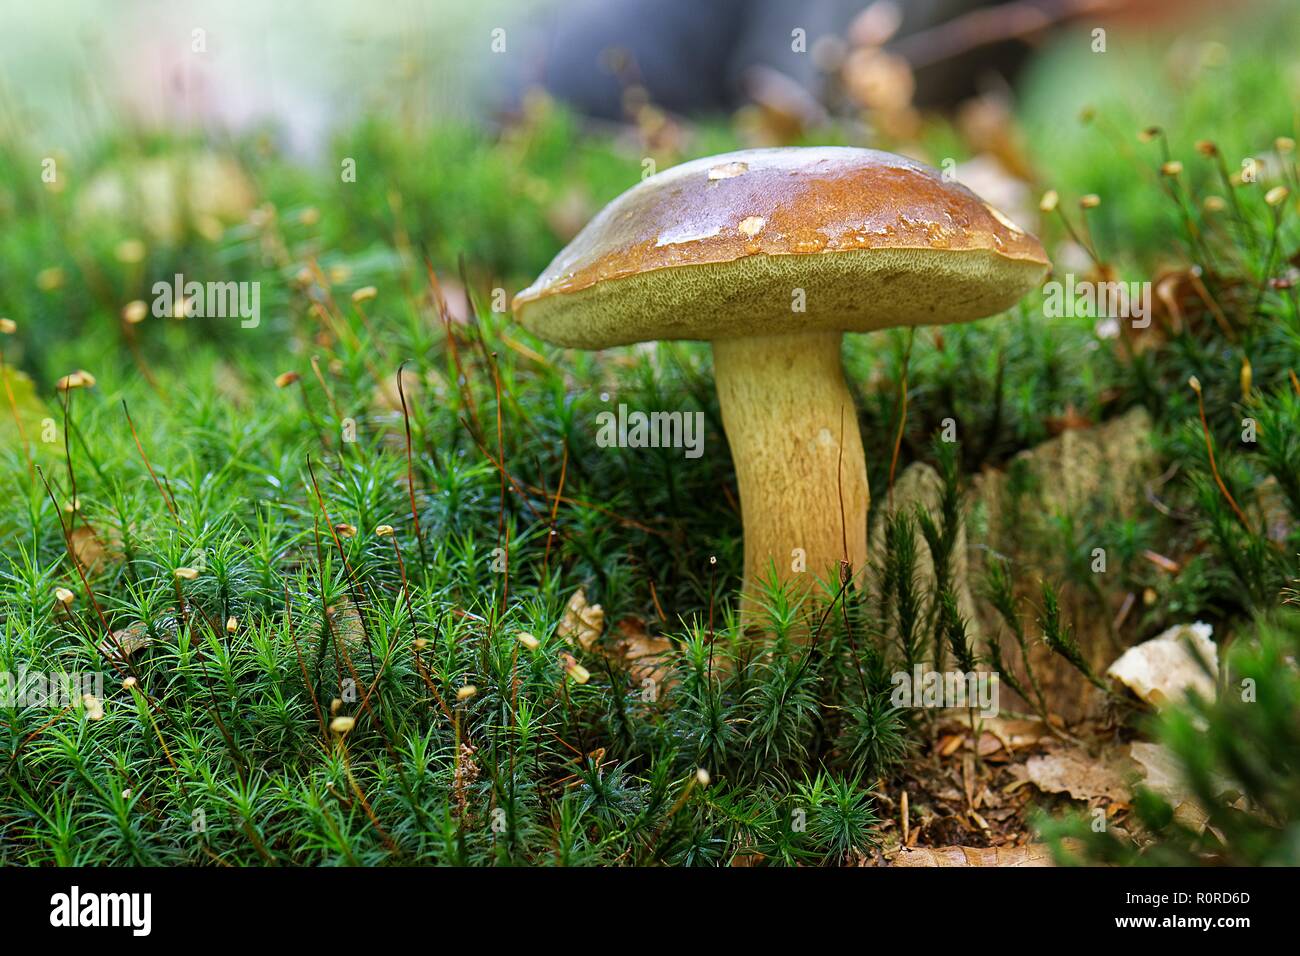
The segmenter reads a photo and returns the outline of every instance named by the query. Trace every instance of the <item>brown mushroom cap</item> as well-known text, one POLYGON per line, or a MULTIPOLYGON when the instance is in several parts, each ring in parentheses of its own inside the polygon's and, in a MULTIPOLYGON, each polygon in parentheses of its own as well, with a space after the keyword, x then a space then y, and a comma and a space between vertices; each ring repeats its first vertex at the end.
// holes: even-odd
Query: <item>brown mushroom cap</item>
POLYGON ((1040 243, 960 184, 945 181, 937 170, 905 157, 873 150, 842 147, 792 147, 746 150, 688 162, 642 181, 606 206, 513 304, 518 320, 537 335, 559 345, 595 349, 659 339, 707 340, 819 330, 868 331, 889 327, 970 321, 1007 309, 1043 280, 1050 264, 1040 243), (804 289, 806 311, 792 309, 796 289, 804 289))

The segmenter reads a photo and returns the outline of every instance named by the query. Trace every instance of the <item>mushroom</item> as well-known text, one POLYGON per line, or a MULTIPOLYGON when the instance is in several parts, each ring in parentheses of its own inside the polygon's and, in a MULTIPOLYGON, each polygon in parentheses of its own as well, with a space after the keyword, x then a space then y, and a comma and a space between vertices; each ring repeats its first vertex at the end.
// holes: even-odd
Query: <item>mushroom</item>
POLYGON ((868 477, 853 396, 844 379, 840 354, 843 333, 970 321, 1006 310, 1044 279, 1050 264, 1039 242, 977 196, 924 164, 894 154, 859 148, 805 147, 746 150, 688 162, 646 179, 607 205, 512 303, 517 320, 538 336, 558 346, 598 349, 652 340, 704 340, 712 343, 716 389, 739 486, 744 535, 746 586, 770 577, 789 582, 805 571, 838 582, 843 561, 857 572, 867 563, 868 477))

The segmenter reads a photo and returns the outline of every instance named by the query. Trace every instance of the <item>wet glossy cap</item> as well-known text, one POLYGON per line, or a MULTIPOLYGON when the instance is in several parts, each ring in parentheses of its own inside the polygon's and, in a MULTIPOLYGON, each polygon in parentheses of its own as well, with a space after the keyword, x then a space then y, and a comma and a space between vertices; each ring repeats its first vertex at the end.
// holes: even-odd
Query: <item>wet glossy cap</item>
POLYGON ((969 321, 1005 310, 1042 281, 1051 265, 1040 243, 970 191, 923 164, 891 153, 848 147, 793 147, 741 151, 685 163, 643 181, 606 206, 514 302, 515 315, 526 328, 557 345, 593 349, 657 339, 714 339, 822 330, 869 331, 888 327, 969 321))

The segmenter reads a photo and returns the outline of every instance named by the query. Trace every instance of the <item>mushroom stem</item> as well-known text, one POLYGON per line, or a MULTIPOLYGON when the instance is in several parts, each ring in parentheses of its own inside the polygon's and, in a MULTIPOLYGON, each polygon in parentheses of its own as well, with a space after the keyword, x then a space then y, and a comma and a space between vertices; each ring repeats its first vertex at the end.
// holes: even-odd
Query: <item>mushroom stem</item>
POLYGON ((744 532, 746 598, 742 605, 743 616, 753 619, 755 585, 769 578, 774 563, 777 579, 807 588, 815 575, 838 587, 841 561, 848 561, 854 574, 861 573, 867 558, 868 478, 854 401, 844 379, 840 353, 842 333, 821 331, 713 341, 714 369, 722 416, 738 480, 744 532))

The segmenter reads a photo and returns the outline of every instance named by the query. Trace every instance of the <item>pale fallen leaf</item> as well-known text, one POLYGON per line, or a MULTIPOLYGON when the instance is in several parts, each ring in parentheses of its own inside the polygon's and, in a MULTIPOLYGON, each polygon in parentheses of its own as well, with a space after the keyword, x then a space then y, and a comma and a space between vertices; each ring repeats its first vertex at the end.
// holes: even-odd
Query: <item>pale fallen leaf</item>
POLYGON ((931 848, 903 848, 893 860, 895 866, 902 867, 1050 867, 1054 865, 1049 847, 1042 843, 1016 847, 982 847, 955 846, 931 848))
POLYGON ((571 644, 576 642, 583 650, 590 650, 595 641, 601 636, 604 628, 604 611, 600 604, 588 604, 584 589, 580 588, 572 595, 557 629, 557 633, 571 644))
POLYGON ((960 748, 965 739, 963 735, 955 734, 943 737, 936 743, 936 749, 940 757, 946 757, 952 755, 956 750, 960 748))
MULTIPOLYGON (((1136 741, 1130 745, 1130 755, 1145 777, 1140 781, 1150 790, 1159 795, 1175 807, 1192 800, 1193 796, 1174 752, 1162 744, 1136 741)), ((1217 795, 1236 790, 1236 786, 1227 778, 1215 774, 1210 778, 1217 795)))
POLYGON ((1217 648, 1211 638, 1212 630, 1210 624, 1198 623, 1172 627, 1157 637, 1128 649, 1107 670, 1107 674, 1130 689, 1143 701, 1158 707, 1184 700, 1190 691, 1195 690, 1203 698, 1212 700, 1215 695, 1215 674, 1218 665, 1217 648))
POLYGON ((101 567, 108 552, 95 533, 89 526, 83 524, 77 526, 72 532, 70 536, 72 550, 77 562, 88 575, 93 576, 101 567))
POLYGON ((1132 766, 1124 757, 1112 755, 1095 758, 1082 751, 1074 749, 1060 749, 1047 754, 1032 756, 1024 765, 1029 780, 1045 793, 1066 793, 1073 798, 1086 801, 1101 799, 1112 801, 1127 799, 1130 791, 1127 781, 1132 774, 1132 766))
POLYGON ((644 620, 630 616, 618 621, 616 651, 628 665, 633 679, 638 682, 649 678, 660 685, 665 685, 669 671, 663 657, 671 648, 671 643, 666 637, 649 635, 644 620))
POLYGON ((111 638, 105 638, 99 645, 100 652, 110 657, 119 659, 128 658, 148 645, 151 641, 144 624, 136 623, 130 625, 126 628, 114 631, 111 638))
POLYGON ((1204 832, 1209 823, 1209 815, 1199 803, 1189 799, 1177 805, 1174 811, 1174 820, 1181 825, 1199 834, 1204 832))
POLYGON ((978 726, 982 732, 979 744, 979 752, 982 757, 1003 749, 1009 753, 1033 747, 1049 734, 1044 723, 1038 718, 977 717, 973 722, 970 714, 958 714, 953 716, 953 722, 964 727, 978 726))

